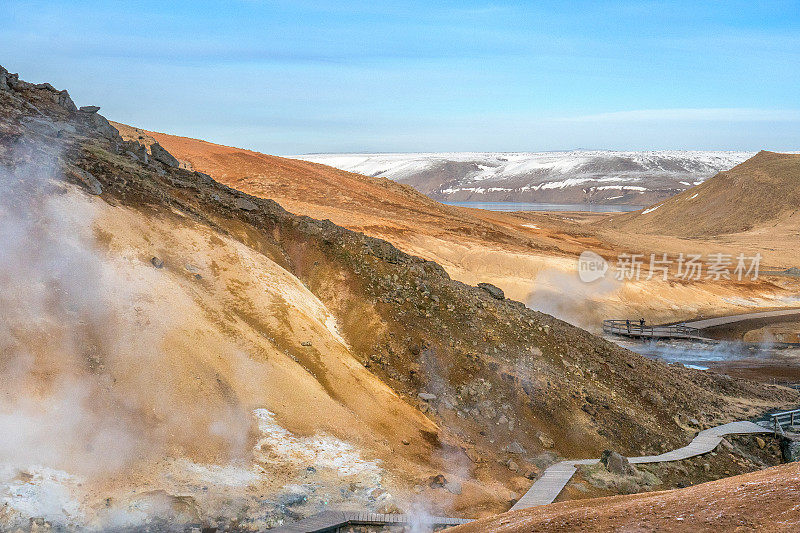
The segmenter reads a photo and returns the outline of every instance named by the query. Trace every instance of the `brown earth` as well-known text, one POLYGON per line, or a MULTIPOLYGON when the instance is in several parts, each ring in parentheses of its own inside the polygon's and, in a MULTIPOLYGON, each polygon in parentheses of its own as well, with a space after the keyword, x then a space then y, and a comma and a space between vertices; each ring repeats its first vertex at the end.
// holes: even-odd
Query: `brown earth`
POLYGON ((312 163, 282 158, 182 137, 136 129, 115 123, 125 138, 156 140, 187 165, 226 184, 259 197, 272 198, 293 213, 328 219, 341 226, 392 242, 403 251, 440 263, 452 278, 474 285, 485 280, 502 288, 510 297, 596 332, 603 318, 643 315, 649 322, 674 321, 698 317, 799 304, 793 297, 800 288, 800 280, 787 278, 767 278, 757 281, 663 281, 659 279, 617 282, 613 279, 589 285, 579 282, 575 273, 577 256, 584 250, 594 250, 613 264, 619 252, 640 253, 647 258, 650 253, 722 253, 754 255, 757 251, 764 255, 762 265, 784 269, 798 262, 794 236, 777 239, 774 233, 756 232, 703 239, 692 239, 641 233, 634 227, 623 232, 597 222, 598 218, 616 220, 617 215, 529 213, 501 213, 441 205, 406 186, 381 178, 371 178, 312 163))
POLYGON ((724 531, 770 531, 793 532, 800 530, 800 513, 796 507, 800 497, 800 464, 795 463, 773 467, 762 471, 732 477, 677 490, 565 502, 500 515, 451 529, 454 533, 520 533, 582 531, 605 532, 701 532, 724 531))
POLYGON ((788 232, 797 237, 800 226, 800 154, 785 154, 762 151, 753 157, 728 171, 721 172, 701 184, 643 211, 615 216, 606 223, 616 230, 643 232, 651 234, 693 237, 708 237, 722 235, 753 232, 759 229, 769 231, 773 237, 786 237, 788 232))
MULTIPOLYGON (((639 356, 552 317, 451 279, 439 264, 404 253, 387 242, 282 209, 277 203, 216 183, 203 174, 143 159, 137 142, 123 140, 99 115, 72 110, 49 88, 20 83, 0 93, 0 159, 11 191, 17 192, 27 172, 46 172, 42 162, 51 161, 57 175, 51 193, 65 202, 64 220, 42 227, 43 237, 68 225, 66 214, 77 217, 75 232, 88 230, 86 255, 112 275, 111 294, 123 287, 133 292, 99 321, 92 307, 85 318, 103 335, 76 338, 78 345, 40 342, 68 334, 73 313, 48 318, 43 328, 20 319, 0 362, 7 368, 29 368, 17 359, 34 354, 36 373, 3 373, 3 387, 21 401, 35 392, 45 404, 52 395, 41 379, 96 383, 97 400, 85 406, 101 422, 110 407, 125 413, 131 427, 141 429, 151 453, 130 458, 95 483, 82 483, 92 502, 118 502, 145 488, 195 498, 205 512, 246 516, 249 521, 230 523, 241 529, 257 529, 282 518, 285 506, 270 510, 287 483, 311 483, 317 492, 296 514, 314 512, 323 500, 357 508, 424 501, 437 511, 475 516, 503 511, 519 493, 521 473, 531 477, 558 457, 593 457, 609 446, 624 453, 652 452, 686 443, 677 415, 694 417, 708 425, 747 417, 800 400, 796 391, 668 365, 639 356), (199 479, 175 486, 175 471, 190 460, 192 471, 222 475, 232 452, 235 437, 237 459, 256 468, 255 481, 243 488, 199 479), (309 453, 327 443, 347 460, 381 477, 355 473, 345 496, 334 467, 306 469, 319 464, 337 464, 329 449, 309 453), (429 477, 439 473, 460 484, 460 490, 430 486, 429 477), (393 501, 374 495, 383 485, 397 496, 393 501), (250 417, 266 408, 275 416, 261 412, 257 428, 250 417), (120 338, 126 345, 103 344, 120 338)), ((390 229, 413 243, 413 221, 428 216, 431 233, 476 235, 514 250, 545 245, 511 238, 526 232, 462 211, 452 212, 399 185, 304 164, 306 189, 292 193, 291 179, 277 187, 338 217, 354 219, 353 201, 371 205, 361 223, 403 210, 408 216, 390 229), (328 197, 349 199, 342 206, 332 205, 328 197), (339 188, 334 196, 323 185, 339 188), (388 189, 390 201, 377 194, 388 189)), ((52 465, 69 471, 92 447, 78 448, 52 465)), ((583 236, 551 232, 549 239, 576 248, 583 236)))

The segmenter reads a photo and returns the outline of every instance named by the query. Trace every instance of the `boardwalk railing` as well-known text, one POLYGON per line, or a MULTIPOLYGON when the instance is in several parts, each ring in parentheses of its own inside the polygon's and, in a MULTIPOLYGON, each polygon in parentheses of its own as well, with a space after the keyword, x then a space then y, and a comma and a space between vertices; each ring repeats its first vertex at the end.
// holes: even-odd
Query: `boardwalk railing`
POLYGON ((603 332, 631 337, 662 338, 695 338, 702 337, 700 333, 700 329, 679 324, 671 325, 656 326, 642 325, 638 322, 612 319, 603 321, 603 332))
POLYGON ((800 422, 800 409, 770 414, 770 416, 776 436, 779 434, 784 436, 784 425, 788 428, 795 425, 795 421, 800 422))

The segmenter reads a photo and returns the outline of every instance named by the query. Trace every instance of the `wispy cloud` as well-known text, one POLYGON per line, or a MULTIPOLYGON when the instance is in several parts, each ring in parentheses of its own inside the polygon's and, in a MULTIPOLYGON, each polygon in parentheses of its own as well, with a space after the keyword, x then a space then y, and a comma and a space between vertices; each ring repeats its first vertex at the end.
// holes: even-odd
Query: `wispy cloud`
POLYGON ((714 122, 718 121, 731 122, 793 122, 800 121, 800 109, 770 109, 748 108, 676 108, 674 109, 652 109, 621 111, 560 118, 559 121, 568 122, 675 122, 714 122))

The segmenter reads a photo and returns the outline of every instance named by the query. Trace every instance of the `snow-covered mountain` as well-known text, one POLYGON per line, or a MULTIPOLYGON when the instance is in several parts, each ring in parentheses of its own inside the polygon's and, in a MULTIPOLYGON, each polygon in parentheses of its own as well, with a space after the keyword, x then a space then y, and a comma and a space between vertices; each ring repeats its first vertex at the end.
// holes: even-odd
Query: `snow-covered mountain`
POLYGON ((371 176, 381 176, 412 185, 432 198, 442 201, 509 201, 555 203, 591 203, 648 205, 674 195, 722 171, 727 170, 751 157, 755 152, 709 151, 571 151, 565 152, 497 153, 411 153, 313 154, 293 157, 371 176))

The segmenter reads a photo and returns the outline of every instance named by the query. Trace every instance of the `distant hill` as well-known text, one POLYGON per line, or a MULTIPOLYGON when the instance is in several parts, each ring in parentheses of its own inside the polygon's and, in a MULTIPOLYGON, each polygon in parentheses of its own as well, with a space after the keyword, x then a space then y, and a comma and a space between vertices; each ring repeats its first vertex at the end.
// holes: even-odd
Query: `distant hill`
POLYGON ((693 237, 710 236, 742 232, 766 226, 800 225, 800 154, 786 154, 763 151, 728 171, 721 172, 709 180, 674 197, 637 212, 616 216, 604 223, 618 230, 693 237))
POLYGON ((418 190, 439 201, 507 201, 557 203, 581 203, 649 205, 684 191, 723 170, 729 169, 752 156, 753 152, 705 151, 598 151, 578 150, 563 152, 513 153, 414 153, 382 154, 313 154, 295 157, 370 176, 385 177, 414 186, 418 190))

